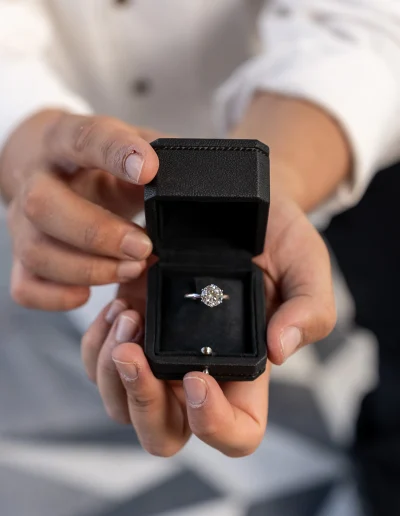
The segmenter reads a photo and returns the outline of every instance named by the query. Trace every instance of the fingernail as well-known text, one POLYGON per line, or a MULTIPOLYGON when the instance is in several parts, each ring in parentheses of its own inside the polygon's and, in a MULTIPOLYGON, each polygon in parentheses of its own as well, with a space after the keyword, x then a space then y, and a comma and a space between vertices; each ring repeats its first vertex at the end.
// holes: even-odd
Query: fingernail
POLYGON ((138 323, 134 320, 127 316, 122 315, 117 324, 116 330, 115 337, 117 344, 131 341, 138 332, 138 323))
POLYGON ((110 307, 109 308, 105 316, 106 323, 113 324, 119 314, 125 310, 126 310, 127 306, 126 305, 123 301, 119 300, 114 300, 110 307))
POLYGON ((123 239, 121 245, 121 250, 127 255, 133 258, 141 260, 148 257, 150 254, 152 249, 152 245, 151 241, 148 236, 143 233, 139 231, 132 231, 127 233, 123 239))
POLYGON ((124 261, 119 264, 117 272, 118 277, 120 281, 125 281, 137 278, 141 274, 143 270, 143 265, 139 262, 128 261, 124 261))
POLYGON ((139 373, 136 364, 128 362, 122 362, 117 360, 113 358, 113 360, 119 373, 123 380, 128 381, 126 382, 131 382, 135 381, 138 377, 139 373))
POLYGON ((188 403, 194 408, 200 407, 205 403, 207 396, 208 389, 207 384, 203 379, 196 377, 184 377, 184 388, 188 403))
POLYGON ((135 152, 129 154, 125 161, 125 169, 126 173, 130 179, 136 183, 138 183, 140 178, 144 162, 143 157, 139 154, 135 152))
POLYGON ((297 349, 300 345, 302 340, 302 333, 298 328, 293 326, 289 326, 282 331, 280 338, 283 356, 285 359, 292 355, 297 349))

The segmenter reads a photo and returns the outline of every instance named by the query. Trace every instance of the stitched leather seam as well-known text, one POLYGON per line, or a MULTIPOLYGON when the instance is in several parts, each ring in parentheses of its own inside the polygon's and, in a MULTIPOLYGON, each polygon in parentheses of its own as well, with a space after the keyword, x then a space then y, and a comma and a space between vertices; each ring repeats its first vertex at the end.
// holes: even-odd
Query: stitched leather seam
POLYGON ((220 151, 233 151, 258 152, 265 156, 269 158, 269 154, 262 150, 258 148, 238 147, 231 147, 209 146, 165 146, 156 148, 157 151, 162 150, 197 150, 220 151))

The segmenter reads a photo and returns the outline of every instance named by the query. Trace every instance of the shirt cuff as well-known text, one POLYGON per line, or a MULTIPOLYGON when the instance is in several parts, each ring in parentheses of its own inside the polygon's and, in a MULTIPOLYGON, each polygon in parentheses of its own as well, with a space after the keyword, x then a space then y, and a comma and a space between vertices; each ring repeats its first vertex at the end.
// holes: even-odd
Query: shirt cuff
POLYGON ((24 59, 8 60, 3 57, 0 61, 0 113, 0 152, 8 137, 12 132, 24 119, 38 111, 45 109, 57 108, 81 114, 89 114, 93 111, 87 102, 69 90, 45 62, 38 59, 24 59))
POLYGON ((237 70, 231 78, 219 89, 216 99, 216 107, 221 134, 225 134, 240 121, 256 91, 268 91, 306 100, 318 105, 336 119, 347 137, 352 151, 353 172, 350 179, 339 185, 335 194, 314 214, 319 220, 325 219, 357 203, 361 198, 373 175, 380 167, 385 166, 393 143, 393 136, 387 128, 399 125, 395 118, 398 114, 394 108, 398 103, 398 95, 394 78, 384 62, 372 53, 360 48, 350 49, 342 44, 333 52, 318 48, 317 42, 306 42, 284 52, 256 57, 237 70))

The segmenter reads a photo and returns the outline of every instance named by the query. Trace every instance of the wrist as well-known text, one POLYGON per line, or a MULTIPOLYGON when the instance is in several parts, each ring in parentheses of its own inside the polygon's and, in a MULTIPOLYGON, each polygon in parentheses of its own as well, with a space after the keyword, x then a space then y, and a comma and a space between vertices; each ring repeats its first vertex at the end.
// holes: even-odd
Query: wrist
POLYGON ((310 211, 330 196, 336 189, 338 185, 350 175, 351 167, 351 152, 346 138, 338 123, 323 109, 304 100, 264 92, 256 94, 240 122, 231 132, 231 138, 254 138, 264 142, 271 148, 271 187, 284 193, 297 203, 303 211, 310 211))
POLYGON ((270 178, 271 190, 274 196, 284 196, 297 204, 303 211, 307 211, 309 207, 306 184, 302 176, 296 168, 291 164, 287 163, 283 160, 279 161, 271 159, 271 163, 270 178))

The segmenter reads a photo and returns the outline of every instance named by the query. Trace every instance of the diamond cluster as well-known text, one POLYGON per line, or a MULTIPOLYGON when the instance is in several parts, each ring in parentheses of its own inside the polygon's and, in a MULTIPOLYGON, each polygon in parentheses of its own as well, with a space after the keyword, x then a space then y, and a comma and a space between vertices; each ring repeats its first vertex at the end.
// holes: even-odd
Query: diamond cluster
POLYGON ((201 294, 201 301, 206 305, 210 307, 214 307, 220 305, 223 301, 223 291, 219 287, 214 284, 211 284, 202 289, 201 294))

